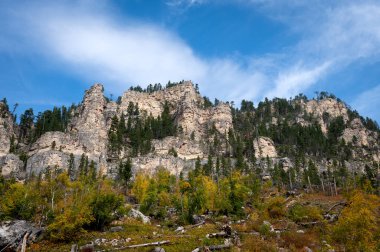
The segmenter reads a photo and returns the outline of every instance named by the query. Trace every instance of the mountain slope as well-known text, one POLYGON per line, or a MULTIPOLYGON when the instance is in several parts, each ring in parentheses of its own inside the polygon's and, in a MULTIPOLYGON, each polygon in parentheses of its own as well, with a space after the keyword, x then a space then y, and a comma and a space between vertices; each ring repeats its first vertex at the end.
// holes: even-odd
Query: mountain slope
POLYGON ((231 108, 229 104, 218 101, 214 104, 200 95, 196 87, 190 82, 169 84, 167 88, 157 86, 146 89, 134 88, 124 93, 115 103, 104 96, 102 85, 96 84, 86 91, 83 101, 79 105, 59 110, 60 119, 50 128, 59 130, 44 132, 39 125, 43 122, 42 129, 47 128, 46 121, 54 121, 48 112, 26 124, 27 113, 22 114, 20 125, 14 124, 12 116, 5 104, 1 103, 2 112, 0 128, 1 134, 0 163, 3 175, 15 174, 20 180, 43 172, 48 168, 68 169, 70 165, 76 170, 80 169, 81 163, 93 161, 100 173, 116 176, 119 162, 131 156, 134 169, 152 172, 159 166, 164 166, 173 174, 179 175, 183 171, 187 172, 196 167, 197 157, 204 164, 211 159, 214 163, 212 170, 216 169, 216 160, 232 163, 230 169, 239 169, 247 172, 254 171, 263 177, 273 176, 273 165, 277 165, 286 171, 292 167, 299 173, 308 166, 308 159, 315 163, 320 173, 343 168, 351 172, 365 172, 365 166, 373 167, 374 162, 379 162, 380 157, 379 142, 379 130, 376 122, 361 117, 340 100, 322 91, 317 99, 308 100, 305 96, 301 95, 289 100, 277 98, 260 102, 256 109, 250 101, 243 101, 240 108, 231 108))

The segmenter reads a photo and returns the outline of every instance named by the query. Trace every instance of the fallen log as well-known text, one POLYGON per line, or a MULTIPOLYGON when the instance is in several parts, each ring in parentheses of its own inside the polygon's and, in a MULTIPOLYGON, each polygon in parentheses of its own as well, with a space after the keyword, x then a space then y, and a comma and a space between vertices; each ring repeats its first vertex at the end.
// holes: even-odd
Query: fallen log
POLYGON ((316 225, 322 223, 319 221, 312 221, 314 222, 299 223, 299 225, 306 227, 316 225))
POLYGON ((21 248, 21 252, 26 252, 27 240, 30 234, 30 233, 27 232, 24 236, 22 242, 21 248))
POLYGON ((326 211, 325 214, 327 214, 331 211, 336 207, 340 205, 344 206, 347 205, 347 202, 343 201, 341 202, 339 202, 335 204, 326 211))
POLYGON ((168 244, 170 244, 170 241, 166 241, 168 240, 164 241, 156 242, 149 243, 139 244, 127 246, 124 248, 138 248, 143 247, 154 246, 158 246, 168 244))
POLYGON ((223 237, 227 237, 229 236, 226 232, 222 231, 223 232, 215 233, 211 233, 206 235, 206 238, 214 238, 223 237))
POLYGON ((207 222, 203 221, 197 224, 191 225, 193 226, 188 227, 188 229, 196 228, 197 227, 205 224, 207 222))
POLYGON ((221 245, 213 245, 208 247, 208 249, 212 251, 216 250, 220 250, 232 247, 232 244, 223 244, 221 245))

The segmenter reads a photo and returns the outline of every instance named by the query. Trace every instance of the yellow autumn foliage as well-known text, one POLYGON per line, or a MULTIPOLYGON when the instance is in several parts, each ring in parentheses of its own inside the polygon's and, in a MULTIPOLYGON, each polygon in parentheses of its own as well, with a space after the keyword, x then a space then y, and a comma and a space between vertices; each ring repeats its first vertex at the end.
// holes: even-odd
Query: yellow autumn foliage
POLYGON ((331 238, 343 248, 347 251, 378 251, 380 244, 379 245, 380 232, 379 223, 380 225, 379 213, 380 201, 378 196, 365 194, 357 190, 349 200, 349 206, 343 209, 338 221, 331 229, 332 233, 331 238))

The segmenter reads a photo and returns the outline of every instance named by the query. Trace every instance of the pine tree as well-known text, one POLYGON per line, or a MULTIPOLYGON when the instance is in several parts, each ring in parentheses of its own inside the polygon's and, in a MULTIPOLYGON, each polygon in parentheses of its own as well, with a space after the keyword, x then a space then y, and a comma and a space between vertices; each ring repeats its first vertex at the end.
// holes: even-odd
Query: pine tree
POLYGON ((75 176, 75 172, 74 168, 75 170, 74 163, 74 156, 72 152, 70 155, 68 166, 68 174, 70 178, 71 179, 73 180, 75 176))
POLYGON ((213 167, 213 163, 211 155, 208 155, 208 160, 207 165, 206 163, 203 167, 203 174, 207 176, 210 176, 212 173, 213 167))
POLYGON ((196 161, 195 164, 194 174, 196 177, 201 174, 201 161, 199 156, 198 156, 196 161))
POLYGON ((89 169, 89 173, 90 177, 89 177, 92 182, 95 182, 97 177, 97 173, 96 164, 92 159, 91 161, 88 168, 89 169))
POLYGON ((126 162, 120 161, 119 165, 118 174, 120 180, 122 181, 126 188, 128 188, 130 180, 132 177, 132 162, 130 158, 128 158, 126 162))

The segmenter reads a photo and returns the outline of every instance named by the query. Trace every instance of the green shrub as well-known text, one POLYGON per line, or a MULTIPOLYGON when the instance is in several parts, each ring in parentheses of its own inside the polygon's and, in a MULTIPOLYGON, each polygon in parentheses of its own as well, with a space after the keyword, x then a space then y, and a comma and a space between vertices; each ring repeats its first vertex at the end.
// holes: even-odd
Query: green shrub
POLYGON ((89 208, 84 205, 82 206, 74 207, 66 209, 64 212, 55 217, 54 221, 47 227, 47 233, 50 240, 55 241, 71 241, 77 239, 78 235, 85 232, 83 226, 90 224, 94 219, 89 208))
POLYGON ((103 193, 95 195, 90 205, 92 212, 92 216, 94 217, 94 221, 91 224, 92 227, 96 229, 100 229, 100 230, 104 228, 104 226, 108 225, 114 220, 121 216, 125 213, 125 209, 123 207, 123 197, 112 192, 107 192, 103 193))
POLYGON ((288 213, 288 217, 295 222, 315 221, 319 221, 322 220, 322 215, 321 211, 318 207, 314 206, 304 206, 298 203, 294 205, 294 206, 290 208, 288 213))
POLYGON ((273 218, 278 218, 284 216, 285 216, 286 212, 285 207, 285 199, 281 197, 276 197, 271 199, 270 199, 267 204, 267 211, 270 217, 273 218))
POLYGON ((36 207, 37 209, 36 198, 37 196, 32 192, 28 190, 26 186, 20 183, 12 184, 3 196, 0 202, 0 218, 5 219, 19 219, 28 220, 32 219, 35 213, 36 207))

